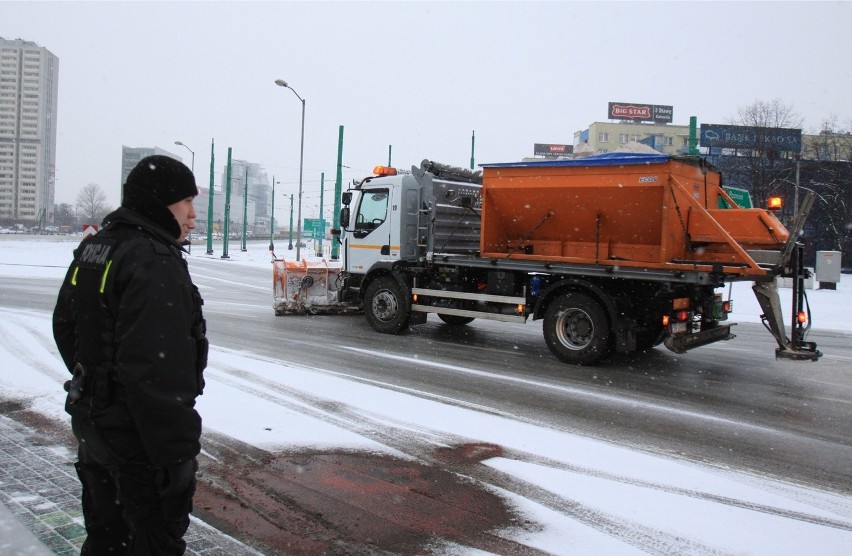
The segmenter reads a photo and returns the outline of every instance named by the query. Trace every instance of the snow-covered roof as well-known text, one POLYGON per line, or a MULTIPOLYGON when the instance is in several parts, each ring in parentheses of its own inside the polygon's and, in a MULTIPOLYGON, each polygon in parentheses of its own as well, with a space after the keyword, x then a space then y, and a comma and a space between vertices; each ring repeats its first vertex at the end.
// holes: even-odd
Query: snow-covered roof
POLYGON ((575 159, 550 159, 535 161, 500 163, 492 163, 480 164, 482 168, 519 167, 586 166, 617 166, 641 164, 655 164, 664 163, 671 159, 670 155, 629 152, 614 152, 601 154, 575 159))

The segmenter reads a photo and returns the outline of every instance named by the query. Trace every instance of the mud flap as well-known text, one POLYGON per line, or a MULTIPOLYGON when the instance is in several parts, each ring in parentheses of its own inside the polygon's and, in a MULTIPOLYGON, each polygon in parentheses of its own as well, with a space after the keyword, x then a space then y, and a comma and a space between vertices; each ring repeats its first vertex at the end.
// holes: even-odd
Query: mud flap
POLYGON ((682 354, 692 349, 710 344, 718 341, 734 339, 736 336, 730 332, 731 327, 736 325, 736 323, 731 323, 695 333, 668 337, 665 341, 664 345, 670 350, 675 353, 682 354))
POLYGON ((342 268, 339 262, 330 263, 324 259, 293 261, 281 259, 273 259, 273 274, 274 308, 276 315, 305 313, 316 314, 339 313, 346 307, 337 301, 337 280, 342 268))

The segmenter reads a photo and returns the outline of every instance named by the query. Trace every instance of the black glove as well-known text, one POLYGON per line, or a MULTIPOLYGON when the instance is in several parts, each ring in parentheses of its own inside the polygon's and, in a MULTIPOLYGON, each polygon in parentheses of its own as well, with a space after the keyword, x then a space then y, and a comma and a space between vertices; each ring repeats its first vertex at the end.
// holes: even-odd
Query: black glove
POLYGON ((177 465, 161 469, 157 472, 156 479, 160 497, 167 497, 181 494, 187 491, 194 480, 198 465, 196 460, 193 458, 177 465))

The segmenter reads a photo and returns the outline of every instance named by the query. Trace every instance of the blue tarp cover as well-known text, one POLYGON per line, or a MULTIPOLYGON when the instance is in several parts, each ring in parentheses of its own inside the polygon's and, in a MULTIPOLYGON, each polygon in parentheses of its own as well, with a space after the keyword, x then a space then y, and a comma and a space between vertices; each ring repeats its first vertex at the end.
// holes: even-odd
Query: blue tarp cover
POLYGON ((615 166, 645 164, 655 164, 667 162, 672 156, 665 154, 656 154, 621 152, 606 153, 574 159, 555 159, 505 163, 488 163, 479 165, 484 168, 533 167, 576 167, 599 166, 615 166))

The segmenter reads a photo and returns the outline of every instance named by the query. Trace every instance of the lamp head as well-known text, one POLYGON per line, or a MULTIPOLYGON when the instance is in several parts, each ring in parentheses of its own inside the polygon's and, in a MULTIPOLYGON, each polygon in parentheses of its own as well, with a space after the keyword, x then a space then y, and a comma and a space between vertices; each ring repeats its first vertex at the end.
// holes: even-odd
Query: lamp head
POLYGON ((276 85, 283 87, 288 88, 289 86, 286 81, 285 81, 281 79, 276 79, 275 82, 276 85))

